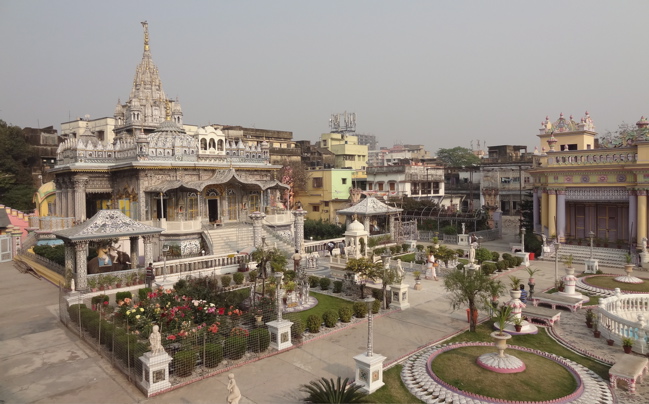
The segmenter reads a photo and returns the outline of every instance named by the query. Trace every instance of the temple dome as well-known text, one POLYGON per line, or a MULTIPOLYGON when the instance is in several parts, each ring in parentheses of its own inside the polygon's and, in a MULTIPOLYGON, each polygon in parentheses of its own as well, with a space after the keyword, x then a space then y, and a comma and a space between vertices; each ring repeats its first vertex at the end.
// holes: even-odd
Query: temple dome
POLYGON ((354 220, 354 221, 350 223, 347 227, 347 231, 361 231, 365 230, 363 224, 358 221, 359 220, 354 220))

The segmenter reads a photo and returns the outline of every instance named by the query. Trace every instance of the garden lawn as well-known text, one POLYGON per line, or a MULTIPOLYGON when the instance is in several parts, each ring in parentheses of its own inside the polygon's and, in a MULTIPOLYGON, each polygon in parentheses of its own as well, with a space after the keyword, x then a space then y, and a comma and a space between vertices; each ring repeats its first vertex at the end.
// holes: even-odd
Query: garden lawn
POLYGON ((505 353, 520 358, 525 364, 527 369, 523 372, 510 374, 503 374, 490 371, 481 367, 476 364, 476 358, 483 354, 496 351, 494 346, 479 346, 458 348, 441 354, 435 358, 431 365, 432 370, 439 378, 461 390, 488 397, 516 401, 544 401, 553 400, 569 395, 577 389, 577 382, 568 370, 559 364, 549 359, 529 353, 509 349, 505 353))
POLYGON ((401 365, 396 365, 383 373, 383 380, 385 385, 373 393, 365 397, 361 402, 368 403, 421 403, 423 402, 410 393, 410 392, 402 381, 400 376, 403 366, 401 365))
POLYGON ((345 306, 352 308, 353 302, 340 298, 332 296, 311 291, 310 294, 311 295, 318 300, 318 304, 314 307, 310 309, 295 313, 285 315, 286 318, 294 317, 296 316, 300 318, 305 325, 306 325, 308 316, 312 314, 316 314, 322 317, 323 313, 328 310, 334 310, 337 314, 339 308, 345 306))
MULTIPOLYGON (((649 293, 649 279, 643 279, 645 282, 641 284, 633 284, 618 282, 614 280, 615 277, 620 275, 612 276, 603 275, 601 276, 594 276, 581 280, 585 283, 592 286, 604 288, 612 290, 616 288, 620 288, 622 292, 638 292, 649 293)), ((632 276, 634 275, 632 272, 632 276)))

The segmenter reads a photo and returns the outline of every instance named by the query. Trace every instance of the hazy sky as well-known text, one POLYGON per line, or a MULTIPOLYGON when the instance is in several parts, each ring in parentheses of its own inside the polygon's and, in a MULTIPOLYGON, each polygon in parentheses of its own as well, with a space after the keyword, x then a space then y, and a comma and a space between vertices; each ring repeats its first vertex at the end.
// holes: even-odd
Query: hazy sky
POLYGON ((537 130, 547 114, 554 122, 562 112, 578 121, 588 109, 600 134, 615 130, 621 122, 634 123, 643 115, 649 115, 648 1, 258 1, 14 1, 0 0, 0 119, 19 126, 46 127, 89 114, 93 118, 112 116, 118 98, 126 102, 143 49, 142 21, 148 20, 152 55, 160 73, 166 95, 181 100, 185 123, 201 125, 216 123, 292 131, 295 139, 317 140, 319 134, 328 131, 329 114, 347 111, 357 113, 357 132, 375 134, 383 147, 399 143, 422 143, 433 153, 441 147, 469 146, 471 140, 487 141, 487 145, 513 144, 538 145, 537 130))

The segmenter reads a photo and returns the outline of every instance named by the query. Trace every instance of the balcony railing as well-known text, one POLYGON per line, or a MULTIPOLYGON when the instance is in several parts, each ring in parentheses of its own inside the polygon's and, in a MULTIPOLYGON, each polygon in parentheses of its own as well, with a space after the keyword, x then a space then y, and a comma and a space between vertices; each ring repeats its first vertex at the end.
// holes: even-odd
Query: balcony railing
POLYGON ((630 150, 620 150, 598 149, 596 150, 574 151, 568 151, 549 153, 547 161, 548 166, 572 166, 579 165, 583 166, 596 165, 607 165, 630 164, 636 164, 638 157, 637 153, 630 150))

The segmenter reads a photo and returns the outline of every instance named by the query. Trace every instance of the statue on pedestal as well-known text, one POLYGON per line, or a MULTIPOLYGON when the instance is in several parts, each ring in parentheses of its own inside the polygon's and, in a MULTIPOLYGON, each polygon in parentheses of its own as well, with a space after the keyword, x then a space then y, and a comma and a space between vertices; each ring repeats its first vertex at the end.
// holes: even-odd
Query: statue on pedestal
POLYGON ((151 347, 151 353, 154 355, 162 353, 166 352, 165 351, 161 343, 161 335, 159 331, 159 327, 158 325, 154 325, 152 331, 150 335, 149 340, 151 347))
POLYGON ((230 404, 238 404, 240 399, 241 399, 241 394, 239 389, 234 378, 234 374, 230 373, 228 376, 229 381, 228 382, 228 391, 227 402, 230 404))

